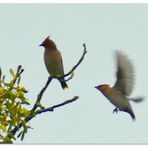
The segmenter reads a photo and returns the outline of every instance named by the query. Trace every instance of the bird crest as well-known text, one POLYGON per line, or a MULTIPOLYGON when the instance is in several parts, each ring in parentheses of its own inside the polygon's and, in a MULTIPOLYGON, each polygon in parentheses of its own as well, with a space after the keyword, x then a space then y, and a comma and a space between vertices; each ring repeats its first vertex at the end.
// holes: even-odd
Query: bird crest
POLYGON ((53 40, 50 39, 50 36, 49 36, 42 42, 43 43, 39 45, 41 46, 50 48, 54 50, 58 50, 57 49, 56 45, 53 40))

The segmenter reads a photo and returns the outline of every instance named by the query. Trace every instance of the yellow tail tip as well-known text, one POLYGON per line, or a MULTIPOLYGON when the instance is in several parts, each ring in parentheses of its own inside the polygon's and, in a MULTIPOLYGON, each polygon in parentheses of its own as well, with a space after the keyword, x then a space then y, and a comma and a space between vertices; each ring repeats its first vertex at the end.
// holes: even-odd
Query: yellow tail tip
POLYGON ((64 90, 68 90, 68 87, 64 87, 64 90))

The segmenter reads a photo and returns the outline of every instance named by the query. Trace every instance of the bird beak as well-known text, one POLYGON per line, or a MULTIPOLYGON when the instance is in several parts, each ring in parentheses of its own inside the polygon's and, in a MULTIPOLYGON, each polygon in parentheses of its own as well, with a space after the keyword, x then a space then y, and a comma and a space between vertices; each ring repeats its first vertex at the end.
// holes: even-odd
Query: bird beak
POLYGON ((98 90, 100 90, 100 87, 98 86, 93 87, 96 88, 98 90))
POLYGON ((98 89, 98 87, 96 85, 94 88, 98 89))
POLYGON ((39 46, 43 46, 41 43, 39 46))

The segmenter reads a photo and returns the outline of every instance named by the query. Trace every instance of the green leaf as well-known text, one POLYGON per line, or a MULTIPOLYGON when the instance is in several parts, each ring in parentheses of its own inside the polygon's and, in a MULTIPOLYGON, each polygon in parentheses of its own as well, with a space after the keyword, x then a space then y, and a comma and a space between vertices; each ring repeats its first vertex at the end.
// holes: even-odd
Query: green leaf
POLYGON ((24 94, 22 92, 18 92, 17 94, 18 98, 20 98, 22 101, 24 98, 24 94))
POLYGON ((29 105, 31 104, 27 101, 25 100, 20 103, 23 104, 29 105))
POLYGON ((12 87, 12 84, 10 83, 4 83, 4 85, 8 87, 12 87))
POLYGON ((4 132, 8 131, 7 130, 5 125, 1 124, 0 127, 3 131, 4 132))
POLYGON ((22 92, 27 93, 28 92, 23 86, 21 89, 22 92))
POLYGON ((24 131, 21 136, 21 141, 24 139, 25 133, 24 131))
POLYGON ((2 81, 5 81, 5 74, 2 78, 2 81))
POLYGON ((0 139, 4 139, 2 135, 0 133, 0 139))
POLYGON ((74 75, 74 71, 71 72, 71 77, 75 76, 74 75))
POLYGON ((37 102, 36 105, 37 106, 41 108, 42 109, 46 108, 39 102, 37 102))
POLYGON ((18 134, 17 138, 19 138, 23 133, 23 131, 22 131, 18 134))
POLYGON ((17 72, 18 74, 21 69, 22 67, 20 64, 17 69, 17 72))
POLYGON ((17 125, 17 121, 13 120, 11 120, 10 123, 11 126, 16 126, 17 125))
POLYGON ((11 98, 9 99, 13 99, 12 100, 16 98, 16 94, 12 91, 10 91, 10 96, 11 98))
POLYGON ((21 142, 24 138, 25 134, 26 134, 28 129, 26 128, 28 127, 24 126, 24 130, 21 137, 21 142))
POLYGON ((7 109, 12 110, 12 109, 15 105, 14 102, 10 103, 10 101, 7 101, 5 104, 7 108, 7 109))
POLYGON ((21 80, 21 76, 20 75, 17 81, 17 84, 18 86, 21 80))
POLYGON ((12 139, 16 140, 16 139, 13 134, 14 133, 9 132, 8 133, 12 139))
POLYGON ((5 137, 4 141, 2 142, 5 143, 14 143, 12 141, 9 137, 5 137))
POLYGON ((10 68, 10 73, 14 78, 14 72, 12 68, 10 68))

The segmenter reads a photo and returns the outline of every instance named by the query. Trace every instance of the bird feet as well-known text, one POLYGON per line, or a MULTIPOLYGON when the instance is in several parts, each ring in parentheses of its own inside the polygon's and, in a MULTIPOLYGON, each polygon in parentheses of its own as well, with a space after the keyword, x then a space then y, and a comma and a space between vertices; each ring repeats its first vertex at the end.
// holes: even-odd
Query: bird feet
POLYGON ((113 111, 113 113, 116 112, 117 113, 119 109, 117 108, 116 107, 113 111))

